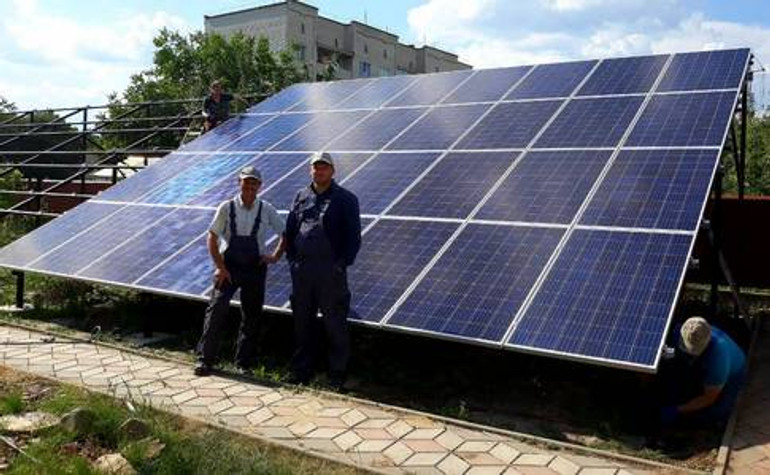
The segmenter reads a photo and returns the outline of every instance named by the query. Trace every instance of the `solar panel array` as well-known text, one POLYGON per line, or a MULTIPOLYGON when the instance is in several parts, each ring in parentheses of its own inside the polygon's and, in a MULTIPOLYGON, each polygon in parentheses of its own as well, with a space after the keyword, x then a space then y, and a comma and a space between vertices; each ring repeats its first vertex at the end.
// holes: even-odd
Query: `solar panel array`
MULTIPOLYGON (((183 297, 205 299, 211 289, 211 264, 203 243, 216 205, 236 194, 237 170, 248 164, 261 169, 264 179, 261 196, 286 213, 297 190, 309 183, 307 159, 312 151, 327 150, 336 157, 336 179, 358 195, 365 226, 362 251, 349 273, 354 312, 350 318, 364 324, 468 342, 649 371, 655 368, 749 59, 749 50, 739 49, 371 79, 296 85, 261 103, 148 168, 0 250, 1 266, 124 286, 183 297)), ((268 270, 267 305, 287 310, 291 284, 285 261, 268 270)))

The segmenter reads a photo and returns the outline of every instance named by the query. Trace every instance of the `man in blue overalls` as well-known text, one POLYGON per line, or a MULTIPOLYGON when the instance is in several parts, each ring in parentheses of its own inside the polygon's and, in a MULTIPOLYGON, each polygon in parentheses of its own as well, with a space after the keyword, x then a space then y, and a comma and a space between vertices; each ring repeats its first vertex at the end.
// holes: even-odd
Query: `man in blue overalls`
POLYGON ((224 202, 219 206, 209 229, 208 240, 208 250, 215 265, 214 286, 206 312, 202 336, 197 347, 197 360, 194 374, 202 376, 209 374, 216 357, 219 335, 228 313, 231 299, 237 290, 241 288, 241 320, 239 328, 235 361, 238 372, 243 373, 255 365, 255 341, 264 300, 267 265, 277 262, 282 255, 285 245, 283 234, 285 227, 283 220, 271 204, 256 198, 261 186, 261 174, 252 166, 247 166, 239 172, 240 193, 232 199, 224 202), (266 250, 266 228, 270 228, 281 237, 274 251, 269 255, 266 250))
POLYGON ((319 337, 317 316, 319 311, 322 315, 322 323, 327 338, 329 373, 329 385, 341 391, 346 377, 350 348, 347 325, 350 302, 350 295, 347 282, 347 267, 353 264, 361 245, 361 230, 358 200, 354 194, 338 185, 333 179, 334 163, 329 153, 316 153, 311 159, 311 184, 297 193, 286 223, 286 253, 290 263, 293 287, 291 301, 295 327, 296 350, 293 360, 293 383, 306 384, 311 380, 314 372, 314 359, 319 337))

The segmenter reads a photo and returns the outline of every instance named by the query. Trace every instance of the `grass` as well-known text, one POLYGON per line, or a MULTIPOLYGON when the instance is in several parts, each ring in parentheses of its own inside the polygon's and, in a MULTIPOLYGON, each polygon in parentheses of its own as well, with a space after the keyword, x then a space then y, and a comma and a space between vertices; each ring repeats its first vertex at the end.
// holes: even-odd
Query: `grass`
MULTIPOLYGON (((44 433, 32 440, 27 440, 24 450, 29 457, 18 454, 12 457, 7 474, 88 474, 97 473, 92 467, 92 460, 103 454, 120 452, 139 473, 168 474, 309 474, 324 473, 342 475, 356 473, 353 469, 292 451, 263 444, 258 441, 160 412, 147 405, 133 404, 136 411, 132 411, 115 399, 69 386, 49 383, 55 387, 38 400, 24 405, 22 392, 30 377, 12 383, 5 383, 0 392, 0 401, 13 401, 14 409, 44 411, 62 415, 76 408, 87 408, 95 414, 93 426, 85 433, 75 434, 58 427, 44 433), (117 430, 120 424, 132 416, 147 422, 151 430, 151 437, 139 441, 132 441, 122 438, 117 430), (164 447, 158 456, 152 459, 146 455, 153 444, 164 447), (67 451, 63 447, 77 447, 76 451, 67 451)), ((11 370, 2 370, 5 380, 11 370)))
POLYGON ((18 392, 11 393, 0 396, 0 416, 18 414, 24 411, 25 405, 22 394, 18 392))

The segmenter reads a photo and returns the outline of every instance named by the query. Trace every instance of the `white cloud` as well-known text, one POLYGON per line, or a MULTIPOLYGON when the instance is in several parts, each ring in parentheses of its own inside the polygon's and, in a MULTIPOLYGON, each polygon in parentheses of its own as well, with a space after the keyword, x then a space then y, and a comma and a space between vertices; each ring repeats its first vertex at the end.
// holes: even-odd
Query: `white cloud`
POLYGON ((162 11, 136 13, 126 12, 121 19, 111 22, 89 25, 78 18, 56 16, 40 8, 34 0, 15 0, 11 13, 0 20, 0 44, 4 44, 0 56, 0 92, 20 108, 62 106, 104 103, 108 93, 125 89, 131 75, 150 66, 152 60, 152 38, 163 27, 185 31, 191 29, 181 18, 162 11))
POLYGON ((697 9, 698 2, 694 0, 542 0, 535 2, 511 2, 503 0, 428 0, 423 4, 409 11, 408 20, 410 30, 416 39, 458 53, 461 60, 477 67, 496 67, 580 59, 736 47, 750 47, 759 58, 770 64, 770 27, 748 25, 708 18, 697 9))

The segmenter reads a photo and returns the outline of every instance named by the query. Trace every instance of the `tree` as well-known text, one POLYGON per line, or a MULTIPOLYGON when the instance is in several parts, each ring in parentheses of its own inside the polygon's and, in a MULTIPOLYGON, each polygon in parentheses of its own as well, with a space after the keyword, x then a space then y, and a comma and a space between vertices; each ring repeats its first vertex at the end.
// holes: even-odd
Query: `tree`
MULTIPOLYGON (((125 103, 199 98, 207 94, 209 84, 216 79, 221 80, 228 92, 260 98, 273 94, 294 83, 307 79, 294 60, 294 48, 276 53, 271 52, 267 38, 261 37, 257 39, 238 33, 226 38, 218 34, 207 34, 196 32, 186 35, 163 28, 153 41, 155 49, 152 67, 132 76, 129 86, 121 93, 112 93, 109 98, 111 105, 109 115, 114 117, 127 110, 125 103)), ((125 146, 138 136, 119 135, 105 135, 104 142, 108 147, 125 146)), ((184 106, 176 105, 154 106, 153 115, 160 114, 174 116, 184 111, 184 106)), ((161 137, 146 145, 164 146, 175 145, 176 139, 169 136, 161 137)), ((136 122, 136 128, 147 127, 147 122, 136 122)), ((201 106, 196 103, 194 108, 201 106)))
MULTIPOLYGON (((754 100, 749 103, 749 111, 747 119, 745 190, 746 195, 770 195, 770 108, 760 111, 755 110, 754 100)), ((737 194, 738 190, 734 160, 729 154, 724 157, 725 171, 725 191, 737 194)))

